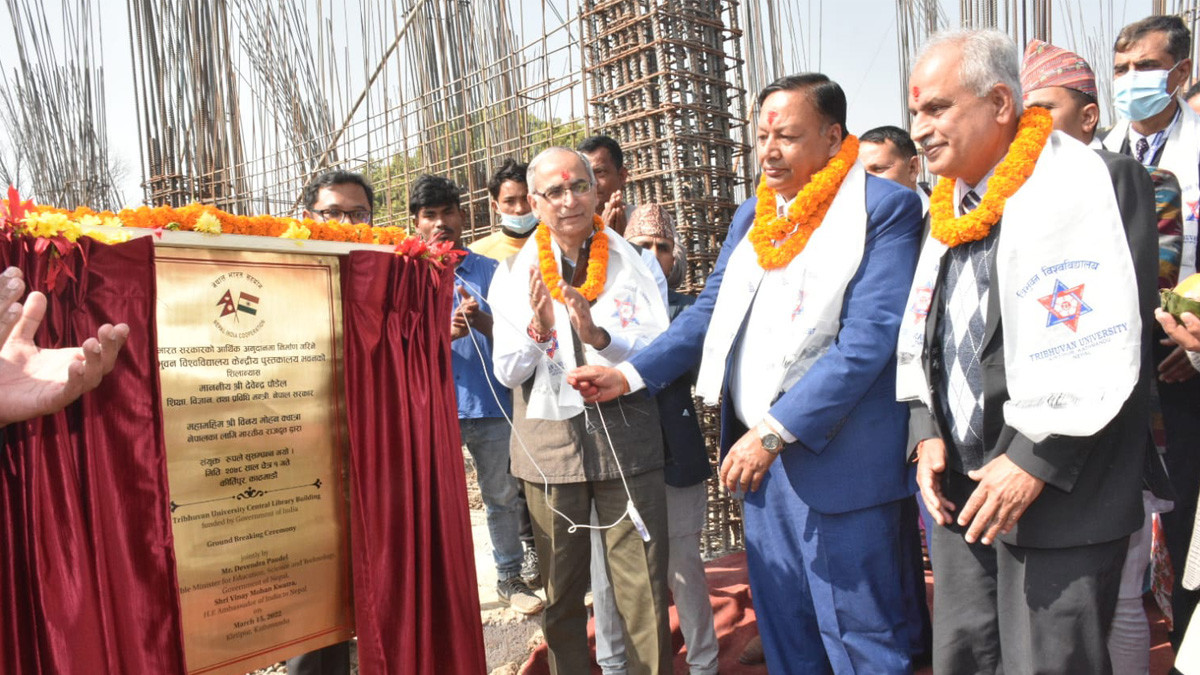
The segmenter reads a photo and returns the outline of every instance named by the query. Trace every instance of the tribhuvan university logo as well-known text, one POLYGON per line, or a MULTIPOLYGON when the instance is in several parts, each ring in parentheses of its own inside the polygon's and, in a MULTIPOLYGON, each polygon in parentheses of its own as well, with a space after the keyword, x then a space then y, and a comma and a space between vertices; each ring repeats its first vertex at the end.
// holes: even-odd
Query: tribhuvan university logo
POLYGON ((927 284, 917 290, 912 304, 910 308, 913 313, 913 323, 916 324, 927 318, 931 304, 932 295, 933 291, 932 286, 927 284))
POLYGON ((805 292, 800 290, 797 297, 797 302, 791 314, 791 320, 794 321, 798 316, 802 314, 804 310, 805 292))
POLYGON ((1083 301, 1084 283, 1070 288, 1056 278, 1054 291, 1049 295, 1037 299, 1049 312, 1046 327, 1050 327, 1061 324, 1075 332, 1080 318, 1084 314, 1091 312, 1092 308, 1083 301))
POLYGON ((226 337, 239 338, 249 337, 260 331, 266 321, 259 316, 263 293, 263 284, 253 276, 241 271, 236 270, 222 274, 213 281, 211 286, 217 292, 213 295, 218 298, 214 304, 216 316, 212 324, 226 337))
POLYGON ((614 298, 616 309, 612 316, 619 319, 622 328, 626 327, 630 324, 641 324, 637 318, 637 313, 636 298, 630 295, 626 301, 618 298, 614 298))

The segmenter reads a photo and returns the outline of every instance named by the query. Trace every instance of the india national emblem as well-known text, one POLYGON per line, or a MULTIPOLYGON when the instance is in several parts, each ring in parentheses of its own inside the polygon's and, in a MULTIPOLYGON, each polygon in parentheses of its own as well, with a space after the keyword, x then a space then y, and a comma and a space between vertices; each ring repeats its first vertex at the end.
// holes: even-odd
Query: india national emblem
POLYGON ((1085 285, 1081 284, 1069 288, 1056 278, 1054 291, 1049 295, 1038 298, 1039 303, 1043 305, 1049 312, 1046 326, 1050 327, 1060 324, 1064 325, 1074 333, 1077 329, 1078 321, 1082 315, 1091 312, 1092 308, 1084 302, 1082 297, 1085 285))

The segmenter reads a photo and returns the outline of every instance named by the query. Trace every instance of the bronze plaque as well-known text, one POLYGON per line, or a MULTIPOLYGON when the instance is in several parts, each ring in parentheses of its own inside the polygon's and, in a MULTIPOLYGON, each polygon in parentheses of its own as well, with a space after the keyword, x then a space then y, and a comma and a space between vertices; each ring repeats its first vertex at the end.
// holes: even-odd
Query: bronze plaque
POLYGON ((240 674, 300 653, 349 639, 353 633, 349 570, 344 398, 342 388, 340 290, 337 257, 260 252, 159 248, 157 255, 157 330, 172 517, 187 664, 190 673, 240 674))

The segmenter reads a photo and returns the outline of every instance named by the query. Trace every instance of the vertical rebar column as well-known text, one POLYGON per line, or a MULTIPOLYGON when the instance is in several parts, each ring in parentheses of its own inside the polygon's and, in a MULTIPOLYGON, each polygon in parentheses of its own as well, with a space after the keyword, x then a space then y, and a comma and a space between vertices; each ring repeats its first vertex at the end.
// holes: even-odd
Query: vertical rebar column
MULTIPOLYGON (((592 132, 610 135, 621 143, 629 176, 624 193, 627 203, 642 204, 656 202, 671 212, 688 254, 688 272, 681 290, 698 291, 711 271, 731 219, 749 184, 748 155, 740 42, 742 34, 738 26, 739 3, 734 0, 584 0, 583 11, 584 70, 591 110, 592 132)), ((738 504, 713 480, 709 484, 708 518, 702 544, 706 553, 742 548, 741 512, 738 504)), ((710 453, 715 458, 717 447, 717 411, 701 408, 700 417, 710 453)))

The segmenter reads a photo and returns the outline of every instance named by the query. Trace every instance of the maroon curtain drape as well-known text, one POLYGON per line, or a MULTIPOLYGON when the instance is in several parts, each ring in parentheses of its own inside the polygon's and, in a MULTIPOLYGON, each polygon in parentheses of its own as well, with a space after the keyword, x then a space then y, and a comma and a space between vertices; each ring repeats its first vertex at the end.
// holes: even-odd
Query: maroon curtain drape
POLYGON ((152 242, 145 238, 110 247, 81 238, 80 248, 61 260, 75 278, 60 274, 54 291, 45 287, 52 260, 49 251, 37 255, 30 240, 0 243, 0 267, 15 265, 24 270, 29 288, 48 293, 48 313, 35 342, 44 347, 77 346, 105 323, 127 322, 132 333, 113 371, 98 388, 58 414, 6 427, 0 466, 0 671, 20 674, 127 673, 183 673, 185 668, 168 505, 167 478, 158 387, 155 327, 155 277, 152 242))
POLYGON ((486 669, 463 465, 451 366, 447 325, 453 288, 452 272, 409 257, 372 252, 354 252, 344 260, 342 270, 347 398, 351 445, 353 581, 360 667, 364 675, 483 674, 486 669))

